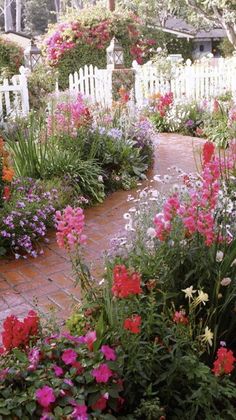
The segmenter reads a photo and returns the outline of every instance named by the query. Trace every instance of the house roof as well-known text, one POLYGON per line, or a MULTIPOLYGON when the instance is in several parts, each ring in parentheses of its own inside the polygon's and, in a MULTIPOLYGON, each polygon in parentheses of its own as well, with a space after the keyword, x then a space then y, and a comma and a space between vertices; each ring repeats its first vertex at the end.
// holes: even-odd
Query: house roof
POLYGON ((182 19, 173 17, 166 20, 165 27, 166 31, 170 30, 171 31, 173 30, 181 32, 186 36, 186 34, 192 35, 191 37, 196 38, 194 39, 211 38, 222 38, 226 37, 226 31, 222 28, 214 28, 207 30, 196 30, 196 28, 182 19))
POLYGON ((7 31, 9 32, 0 33, 0 37, 4 39, 16 43, 14 44, 18 44, 21 48, 26 49, 29 45, 30 47, 31 37, 27 35, 22 33, 18 33, 13 31, 7 31))

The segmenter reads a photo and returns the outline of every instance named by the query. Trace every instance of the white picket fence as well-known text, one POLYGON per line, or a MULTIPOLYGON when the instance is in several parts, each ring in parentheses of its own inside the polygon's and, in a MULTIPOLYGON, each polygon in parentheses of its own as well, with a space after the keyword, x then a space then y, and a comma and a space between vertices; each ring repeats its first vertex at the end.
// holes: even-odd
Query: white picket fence
POLYGON ((210 60, 206 59, 192 64, 189 59, 185 64, 177 66, 172 70, 171 75, 168 76, 160 72, 157 67, 151 64, 140 66, 135 63, 133 65, 136 73, 135 78, 135 94, 136 102, 140 107, 144 104, 147 98, 156 93, 160 93, 173 92, 175 99, 187 98, 190 100, 194 100, 198 101, 203 99, 209 99, 225 93, 229 91, 236 95, 236 57, 229 59, 219 58, 210 60))
POLYGON ((24 67, 20 67, 20 74, 13 76, 11 80, 4 79, 2 84, 0 84, 0 124, 3 124, 8 117, 22 117, 26 116, 29 112, 29 96, 27 82, 27 76, 24 67))
MULTIPOLYGON (((220 58, 202 60, 193 64, 188 59, 185 64, 176 66, 171 72, 171 76, 160 72, 155 65, 148 63, 142 66, 134 62, 133 66, 135 73, 134 97, 137 105, 142 106, 150 96, 156 93, 160 93, 173 92, 175 99, 185 98, 198 101, 204 99, 209 99, 230 91, 236 96, 236 57, 229 59, 220 58)), ((112 83, 111 72, 105 69, 101 70, 89 65, 69 76, 69 89, 71 93, 80 93, 90 98, 94 103, 98 102, 106 106, 110 106, 112 102, 112 83)))
POLYGON ((70 74, 69 79, 69 91, 73 94, 80 93, 84 96, 89 98, 94 103, 99 103, 105 106, 110 106, 112 102, 112 84, 111 73, 106 69, 99 69, 90 65, 89 66, 85 65, 84 68, 80 68, 78 72, 73 73, 75 74, 70 74))

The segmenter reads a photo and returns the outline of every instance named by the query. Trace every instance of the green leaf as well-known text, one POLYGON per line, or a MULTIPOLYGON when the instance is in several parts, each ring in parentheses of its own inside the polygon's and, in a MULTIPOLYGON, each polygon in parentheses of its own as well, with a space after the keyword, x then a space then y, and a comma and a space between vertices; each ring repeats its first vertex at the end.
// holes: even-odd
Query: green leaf
POLYGON ((36 403, 33 401, 32 401, 27 404, 26 405, 26 410, 32 415, 36 409, 36 403))
POLYGON ((13 352, 17 359, 22 362, 25 363, 28 361, 26 354, 18 349, 13 349, 13 352))

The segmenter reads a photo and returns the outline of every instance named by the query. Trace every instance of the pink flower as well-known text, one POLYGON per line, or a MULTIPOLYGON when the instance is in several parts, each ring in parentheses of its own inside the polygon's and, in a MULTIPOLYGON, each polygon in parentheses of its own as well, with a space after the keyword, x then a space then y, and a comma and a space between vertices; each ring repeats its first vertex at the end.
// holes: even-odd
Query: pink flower
POLYGON ((36 369, 38 365, 40 358, 40 353, 39 349, 35 348, 31 349, 28 355, 28 359, 30 363, 28 370, 30 370, 32 371, 36 369))
POLYGON ((50 404, 55 402, 56 398, 54 394, 54 392, 52 388, 47 386, 43 386, 43 387, 38 389, 35 394, 36 396, 37 401, 42 407, 47 408, 51 405, 50 404))
POLYGON ((77 353, 72 349, 68 349, 64 351, 61 357, 61 358, 66 365, 71 365, 76 361, 77 357, 77 353))
POLYGON ((106 364, 101 364, 99 367, 92 370, 91 375, 95 378, 97 383, 104 383, 108 382, 109 378, 114 374, 112 372, 106 364))
POLYGON ((53 367, 55 375, 58 377, 62 376, 63 374, 64 373, 62 368, 56 365, 53 366, 53 367))
POLYGON ((72 418, 76 420, 88 420, 87 407, 86 405, 82 405, 75 402, 73 402, 71 403, 74 408, 74 410, 71 415, 72 418))
POLYGON ((116 354, 115 352, 111 347, 107 345, 103 345, 101 348, 101 351, 104 355, 107 361, 108 360, 112 360, 112 361, 116 360, 117 356, 116 358, 116 354))
POLYGON ((60 248, 64 248, 72 251, 79 245, 85 243, 87 237, 82 233, 84 228, 84 214, 82 209, 78 207, 74 209, 68 205, 61 214, 60 210, 56 212, 57 242, 60 248))
POLYGON ((89 331, 85 336, 84 342, 87 344, 89 350, 92 351, 93 351, 93 343, 96 342, 97 338, 96 333, 96 331, 89 331))

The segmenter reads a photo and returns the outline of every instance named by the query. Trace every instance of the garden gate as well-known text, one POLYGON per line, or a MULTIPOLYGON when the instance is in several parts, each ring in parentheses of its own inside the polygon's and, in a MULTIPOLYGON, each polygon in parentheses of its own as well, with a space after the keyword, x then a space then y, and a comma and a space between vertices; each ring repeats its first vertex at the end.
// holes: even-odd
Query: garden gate
POLYGON ((27 82, 26 71, 24 67, 20 67, 20 74, 13 76, 10 83, 8 79, 4 79, 2 84, 0 84, 0 124, 3 124, 6 118, 11 116, 17 117, 17 116, 21 117, 26 116, 29 112, 29 96, 27 82))
POLYGON ((99 69, 90 65, 89 66, 85 65, 84 68, 80 68, 78 72, 73 73, 75 74, 70 74, 69 79, 69 91, 72 93, 80 93, 86 97, 89 97, 93 103, 100 103, 104 106, 110 106, 112 102, 112 88, 111 73, 106 69, 99 69))

